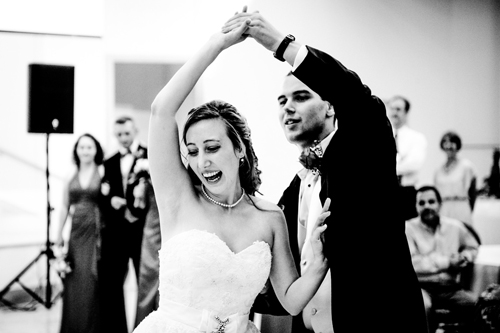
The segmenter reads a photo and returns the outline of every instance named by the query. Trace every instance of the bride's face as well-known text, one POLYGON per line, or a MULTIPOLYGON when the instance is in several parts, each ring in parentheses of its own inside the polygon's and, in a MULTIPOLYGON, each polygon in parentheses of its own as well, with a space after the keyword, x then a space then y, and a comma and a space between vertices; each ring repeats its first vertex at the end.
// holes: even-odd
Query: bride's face
POLYGON ((222 120, 218 119, 203 120, 191 125, 186 134, 186 145, 188 153, 188 161, 189 165, 201 181, 210 192, 221 199, 224 199, 233 194, 240 188, 239 172, 239 158, 242 153, 235 149, 227 134, 226 126, 222 120))

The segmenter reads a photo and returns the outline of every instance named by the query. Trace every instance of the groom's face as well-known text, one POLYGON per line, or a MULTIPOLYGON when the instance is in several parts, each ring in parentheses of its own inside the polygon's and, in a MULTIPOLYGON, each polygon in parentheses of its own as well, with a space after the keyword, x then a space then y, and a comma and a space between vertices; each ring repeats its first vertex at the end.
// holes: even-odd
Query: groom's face
POLYGON ((310 146, 314 140, 321 138, 327 135, 329 130, 328 126, 328 122, 333 122, 333 108, 316 93, 293 75, 289 75, 285 79, 283 86, 282 92, 278 98, 279 106, 279 119, 285 135, 288 141, 303 148, 310 146))

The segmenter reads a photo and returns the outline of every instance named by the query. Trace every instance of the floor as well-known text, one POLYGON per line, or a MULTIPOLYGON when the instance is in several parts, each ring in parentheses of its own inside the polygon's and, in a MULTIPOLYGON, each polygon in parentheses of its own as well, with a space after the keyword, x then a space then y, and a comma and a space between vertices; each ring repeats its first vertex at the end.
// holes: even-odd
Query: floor
MULTIPOLYGON (((59 333, 62 307, 61 297, 57 297, 48 308, 43 304, 27 295, 17 284, 12 286, 10 293, 5 296, 5 299, 10 300, 15 299, 15 306, 23 309, 11 309, 0 301, 0 332, 5 333, 59 333)), ((137 294, 136 283, 134 274, 129 274, 125 283, 124 289, 126 300, 126 307, 129 330, 132 331, 132 327, 135 314, 135 307, 137 294)), ((57 295, 60 290, 60 286, 55 276, 54 278, 54 295, 57 295)), ((45 300, 45 291, 40 292, 33 288, 42 298, 42 301, 45 300)), ((2 291, 7 285, 1 285, 2 291)), ((26 275, 29 281, 29 274, 26 275)), ((133 269, 129 270, 133 272, 133 269)))
POLYGON ((3 308, 0 312, 0 331, 4 333, 22 333, 26 332, 39 333, 55 333, 59 331, 61 307, 61 302, 59 299, 50 309, 46 309, 43 305, 37 306, 31 311, 10 310, 3 308))

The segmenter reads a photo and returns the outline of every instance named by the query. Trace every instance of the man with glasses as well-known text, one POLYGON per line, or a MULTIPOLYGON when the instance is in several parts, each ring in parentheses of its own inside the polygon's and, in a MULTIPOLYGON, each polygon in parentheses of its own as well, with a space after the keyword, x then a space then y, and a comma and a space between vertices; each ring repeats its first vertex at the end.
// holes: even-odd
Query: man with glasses
POLYGON ((457 314, 459 318, 463 319, 466 329, 472 325, 476 297, 461 286, 458 281, 459 275, 463 268, 473 261, 477 255, 479 243, 461 221, 440 215, 440 210, 442 199, 437 189, 432 186, 425 186, 418 189, 416 195, 416 209, 418 213, 418 217, 412 219, 406 223, 406 234, 414 268, 421 286, 428 320, 429 331, 434 333, 435 329, 431 309, 435 307, 444 307, 457 314))

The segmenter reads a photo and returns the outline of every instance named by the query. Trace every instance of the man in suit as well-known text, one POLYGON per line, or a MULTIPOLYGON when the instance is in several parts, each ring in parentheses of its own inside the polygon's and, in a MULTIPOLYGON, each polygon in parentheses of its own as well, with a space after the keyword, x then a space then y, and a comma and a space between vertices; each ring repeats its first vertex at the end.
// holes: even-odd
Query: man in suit
MULTIPOLYGON (((306 155, 300 158, 311 170, 303 170, 293 180, 282 196, 280 203, 288 224, 291 248, 298 270, 307 266, 307 246, 308 228, 317 215, 327 197, 331 198, 330 215, 327 221, 324 250, 329 262, 330 272, 315 297, 301 315, 294 318, 292 332, 331 332, 340 333, 363 332, 427 332, 426 321, 421 292, 412 265, 405 233, 404 221, 399 219, 394 206, 398 188, 396 173, 396 147, 383 102, 372 94, 355 73, 327 54, 311 47, 299 44, 291 34, 285 37, 257 12, 247 14, 244 10, 227 22, 222 31, 230 30, 244 21, 251 20, 247 34, 274 54, 275 58, 293 65, 292 74, 286 77, 278 100, 280 106, 279 119, 287 140, 298 147, 306 155)), ((265 300, 258 300, 253 308, 256 312, 279 313, 279 310, 265 308, 270 304, 274 307, 272 297, 265 300)))
POLYGON ((126 194, 127 185, 132 177, 134 167, 139 160, 147 158, 147 148, 139 143, 137 139, 137 129, 133 120, 129 117, 120 117, 114 123, 114 134, 119 144, 119 151, 104 162, 105 170, 104 181, 109 184, 109 191, 104 209, 105 217, 105 225, 102 237, 102 252, 100 269, 102 306, 102 316, 104 331, 123 332, 128 332, 125 311, 123 288, 128 269, 129 259, 133 261, 136 277, 139 273, 141 245, 144 225, 144 218, 139 218, 133 215, 127 207, 126 194))

